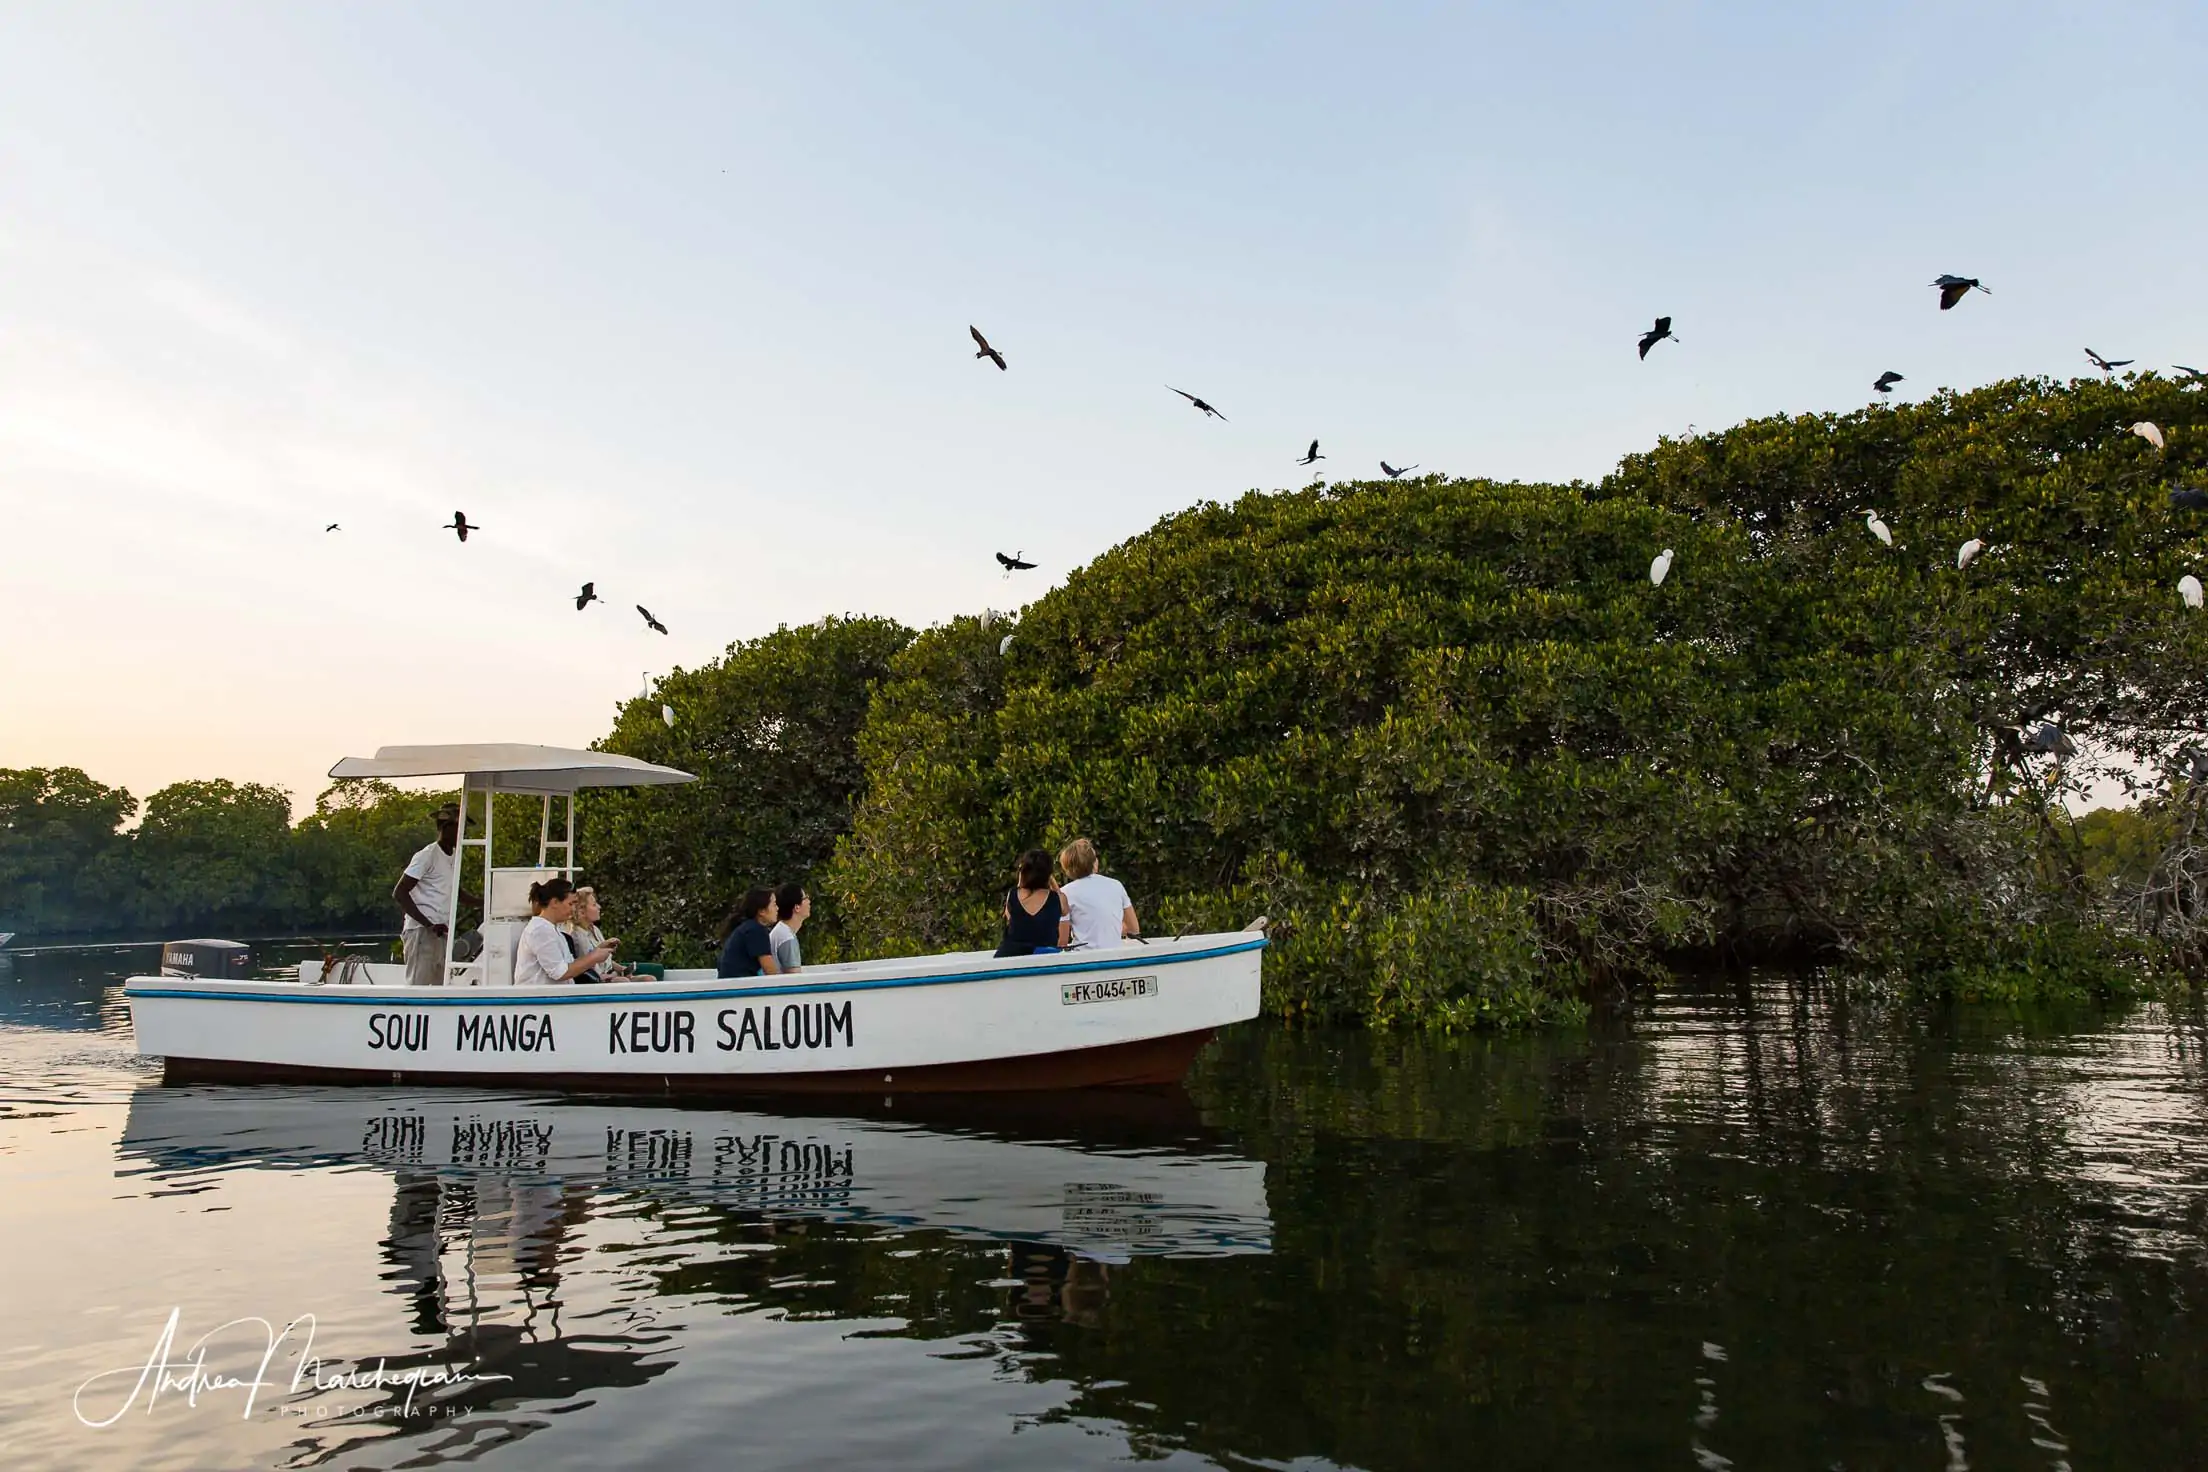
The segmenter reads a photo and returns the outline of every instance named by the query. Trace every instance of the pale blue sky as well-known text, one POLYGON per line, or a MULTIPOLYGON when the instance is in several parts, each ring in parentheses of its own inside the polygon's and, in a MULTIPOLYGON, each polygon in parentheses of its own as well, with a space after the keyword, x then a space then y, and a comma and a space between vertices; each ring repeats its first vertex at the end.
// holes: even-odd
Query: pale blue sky
POLYGON ((2022 372, 2085 372, 2083 350, 2208 366, 2202 138, 2208 7, 2142 6, 984 6, 14 5, 0 11, 0 587, 0 766, 72 763, 139 791, 192 774, 280 782, 308 802, 335 757, 403 740, 589 741, 641 676, 822 613, 882 612, 919 625, 985 606, 1014 607, 1106 548, 1194 501, 1302 483, 1292 460, 1317 435, 1333 476, 1373 474, 1378 458, 1500 478, 1593 478, 1658 436, 1776 411, 1853 407, 1887 367, 1914 393, 2022 372), (1926 282, 1952 269, 1993 288, 1943 316, 1926 282), (1633 339, 1662 312, 1681 336, 1638 363, 1633 339), (1011 358, 1004 375, 970 356, 973 321, 1011 358), (486 529, 464 549, 438 527, 458 505, 486 529), (1001 547, 1043 564, 1008 584, 989 557, 1001 547), (1208 396, 1231 422, 1198 417, 1164 383, 1208 396), (567 598, 589 577, 611 603, 578 616, 567 598), (641 632, 638 600, 673 626, 669 640, 641 632))

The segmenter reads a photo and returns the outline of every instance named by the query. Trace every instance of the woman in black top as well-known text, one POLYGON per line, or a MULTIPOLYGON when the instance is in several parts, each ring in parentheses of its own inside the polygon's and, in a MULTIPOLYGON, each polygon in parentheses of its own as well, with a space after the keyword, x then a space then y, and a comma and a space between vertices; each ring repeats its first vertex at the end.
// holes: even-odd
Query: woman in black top
POLYGON ((775 891, 767 888, 752 888, 724 920, 717 975, 721 978, 744 978, 780 974, 780 967, 774 956, 771 941, 771 928, 779 917, 775 891))
POLYGON ((1017 886, 1007 892, 1004 908, 1005 926, 1003 940, 995 953, 999 958, 1055 952, 1068 944, 1069 922, 1066 915, 1063 898, 1051 877, 1051 859, 1045 851, 1033 848, 1022 855, 1017 863, 1017 886))

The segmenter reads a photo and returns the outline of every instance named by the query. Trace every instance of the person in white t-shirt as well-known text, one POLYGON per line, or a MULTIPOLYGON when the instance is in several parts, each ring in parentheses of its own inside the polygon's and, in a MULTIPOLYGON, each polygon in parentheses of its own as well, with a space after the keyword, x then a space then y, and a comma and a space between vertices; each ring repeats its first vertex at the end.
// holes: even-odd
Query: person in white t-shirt
POLYGON ((802 956, 798 933, 810 913, 810 897, 801 884, 785 883, 777 892, 776 898, 780 917, 770 932, 770 945, 782 974, 801 970, 802 956))
POLYGON ((600 945, 579 956, 574 955, 560 926, 572 920, 574 899, 572 884, 562 876, 531 885, 528 900, 537 912, 522 930, 515 956, 514 985, 521 986, 572 983, 578 977, 612 958, 615 949, 610 945, 600 945))
POLYGON ((459 830, 459 807, 448 802, 435 811, 436 841, 421 848, 410 860, 392 893, 403 913, 402 948, 408 986, 443 986, 448 910, 456 873, 455 849, 459 830))
POLYGON ((1060 852, 1059 863, 1069 879, 1059 888, 1067 909, 1073 946, 1095 950, 1118 948, 1128 939, 1139 935, 1139 920, 1126 889, 1116 880, 1099 872, 1099 857, 1093 844, 1087 838, 1077 838, 1060 852))

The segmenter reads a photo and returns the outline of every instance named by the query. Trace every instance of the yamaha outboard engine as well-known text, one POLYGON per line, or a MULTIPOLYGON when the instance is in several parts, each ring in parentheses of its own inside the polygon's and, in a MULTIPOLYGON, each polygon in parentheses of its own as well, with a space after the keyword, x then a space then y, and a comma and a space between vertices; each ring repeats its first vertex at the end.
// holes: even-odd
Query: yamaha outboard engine
POLYGON ((162 946, 161 976, 248 979, 252 971, 252 954, 249 947, 240 942, 218 939, 194 939, 166 942, 162 946))

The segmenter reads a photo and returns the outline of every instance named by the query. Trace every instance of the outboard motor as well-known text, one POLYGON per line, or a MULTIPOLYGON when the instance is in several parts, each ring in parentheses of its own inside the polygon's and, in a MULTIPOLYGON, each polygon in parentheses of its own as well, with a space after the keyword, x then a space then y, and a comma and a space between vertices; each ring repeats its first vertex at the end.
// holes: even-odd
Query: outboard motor
POLYGON ((191 939, 163 943, 160 974, 164 977, 242 979, 250 978, 253 964, 251 949, 243 943, 219 939, 191 939))

